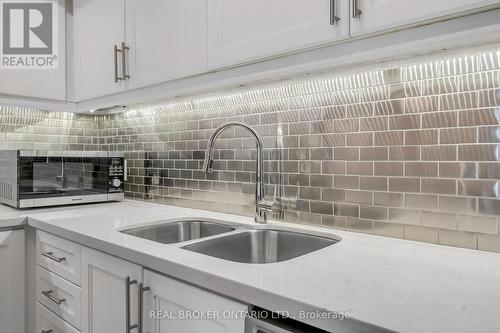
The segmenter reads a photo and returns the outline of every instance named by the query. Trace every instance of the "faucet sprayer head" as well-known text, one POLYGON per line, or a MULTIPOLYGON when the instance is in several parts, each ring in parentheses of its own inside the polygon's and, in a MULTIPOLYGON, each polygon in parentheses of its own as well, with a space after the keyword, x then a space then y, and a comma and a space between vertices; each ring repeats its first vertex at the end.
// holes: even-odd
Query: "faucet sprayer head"
POLYGON ((212 173, 213 169, 213 160, 208 154, 205 158, 203 167, 203 171, 207 174, 208 174, 212 173))

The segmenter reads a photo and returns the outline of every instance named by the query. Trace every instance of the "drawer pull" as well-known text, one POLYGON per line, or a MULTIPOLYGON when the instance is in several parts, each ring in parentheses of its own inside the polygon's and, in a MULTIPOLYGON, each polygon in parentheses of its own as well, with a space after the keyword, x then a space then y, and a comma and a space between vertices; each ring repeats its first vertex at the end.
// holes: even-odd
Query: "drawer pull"
POLYGON ((121 47, 122 45, 122 66, 123 76, 122 76, 124 80, 130 79, 130 75, 128 74, 127 73, 127 61, 126 56, 128 52, 131 49, 127 46, 126 46, 125 42, 122 42, 121 47))
POLYGON ((139 312, 138 313, 138 333, 142 333, 143 331, 143 311, 144 297, 144 293, 151 290, 151 288, 149 287, 145 287, 142 282, 141 284, 140 282, 138 290, 139 294, 138 296, 139 302, 138 308, 139 312))
POLYGON ((337 25, 340 20, 340 19, 337 15, 337 5, 336 1, 338 0, 330 0, 330 24, 333 25, 337 25))
POLYGON ((52 260, 57 262, 60 263, 63 261, 67 260, 66 259, 65 257, 61 257, 59 258, 55 256, 54 256, 53 252, 42 252, 41 255, 52 260))
POLYGON ((42 330, 41 333, 51 333, 54 331, 51 329, 47 330, 42 330))
POLYGON ((122 52, 122 50, 117 47, 119 46, 115 45, 114 46, 114 78, 115 84, 124 79, 122 77, 118 76, 118 52, 122 52))
POLYGON ((352 18, 355 19, 359 19, 362 13, 362 9, 361 11, 360 6, 359 0, 353 0, 352 3, 352 18))
POLYGON ((59 305, 66 301, 65 300, 64 298, 62 299, 58 299, 53 296, 52 297, 53 291, 54 290, 47 290, 49 291, 44 291, 40 292, 43 293, 41 294, 48 298, 52 301, 58 305, 59 305))
POLYGON ((130 302, 130 287, 133 285, 138 283, 138 281, 136 280, 132 280, 128 275, 125 280, 125 298, 126 306, 125 310, 126 322, 126 333, 130 333, 131 331, 132 330, 138 328, 138 324, 135 324, 131 325, 131 320, 130 315, 131 317, 130 302))

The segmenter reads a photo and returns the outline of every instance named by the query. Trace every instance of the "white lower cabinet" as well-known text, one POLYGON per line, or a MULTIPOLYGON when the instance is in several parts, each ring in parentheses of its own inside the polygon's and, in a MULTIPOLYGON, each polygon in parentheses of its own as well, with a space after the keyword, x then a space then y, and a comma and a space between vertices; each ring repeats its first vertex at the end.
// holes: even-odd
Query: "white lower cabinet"
POLYGON ((137 332, 133 329, 127 330, 127 325, 133 326, 138 324, 138 287, 142 280, 142 267, 107 254, 84 247, 82 253, 82 333, 110 333, 137 332))
POLYGON ((81 273, 81 250, 82 246, 70 241, 42 231, 38 231, 36 237, 36 255, 37 261, 40 266, 77 285, 80 285, 81 273))
MULTIPOLYGON (((50 252, 50 256, 64 259, 71 272, 82 272, 77 280, 81 282, 80 286, 55 272, 67 272, 60 266, 46 267, 37 264, 36 289, 36 332, 69 333, 81 332, 86 333, 163 333, 179 332, 200 333, 244 333, 245 320, 248 306, 146 269, 141 266, 102 252, 75 243, 41 231, 37 231, 37 257, 41 259, 40 253, 50 252)), ((7 261, 9 270, 0 269, 0 333, 24 332, 24 326, 16 326, 24 323, 23 302, 24 280, 21 284, 14 273, 25 274, 19 268, 25 266, 17 264, 18 254, 24 254, 24 239, 20 238, 23 234, 12 236, 10 232, 0 234, 0 266, 7 261), (19 290, 11 293, 5 286, 19 290), (11 319, 21 318, 20 323, 11 319), (21 317, 17 317, 17 312, 22 313, 21 317)), ((71 279, 76 277, 70 273, 71 279)))
POLYGON ((178 332, 201 333, 244 333, 245 315, 248 307, 239 303, 198 288, 150 271, 144 270, 144 285, 147 290, 143 291, 144 303, 143 315, 144 327, 144 332, 157 333, 178 332))
POLYGON ((0 333, 4 333, 25 332, 25 237, 24 230, 9 231, 0 232, 0 333))
POLYGON ((49 332, 52 333, 79 333, 79 331, 53 313, 44 306, 37 302, 36 307, 36 329, 35 333, 49 332))
POLYGON ((37 272, 36 293, 38 302, 45 306, 57 315, 75 327, 80 329, 81 317, 80 319, 81 313, 80 309, 81 305, 81 288, 49 271, 44 268, 39 266, 37 272))

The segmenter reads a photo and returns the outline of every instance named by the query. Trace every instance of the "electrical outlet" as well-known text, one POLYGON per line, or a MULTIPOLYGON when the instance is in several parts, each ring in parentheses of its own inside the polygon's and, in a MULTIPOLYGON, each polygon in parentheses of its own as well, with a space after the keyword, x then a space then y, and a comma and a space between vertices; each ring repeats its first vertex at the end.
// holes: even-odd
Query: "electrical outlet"
POLYGON ((158 185, 160 184, 160 180, 159 176, 153 176, 152 179, 152 185, 158 185))

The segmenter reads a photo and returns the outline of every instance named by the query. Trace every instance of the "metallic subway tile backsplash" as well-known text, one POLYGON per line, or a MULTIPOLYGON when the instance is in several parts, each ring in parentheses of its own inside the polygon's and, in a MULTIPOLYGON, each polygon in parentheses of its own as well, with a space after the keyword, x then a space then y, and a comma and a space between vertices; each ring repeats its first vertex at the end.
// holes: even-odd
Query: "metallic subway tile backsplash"
POLYGON ((43 111, 30 108, 20 108, 0 105, 0 149, 24 149, 47 150, 99 150, 99 130, 97 126, 95 117, 91 117, 77 114, 43 111))
POLYGON ((214 174, 206 175, 200 171, 208 138, 215 128, 228 121, 244 122, 254 127, 262 138, 264 146, 266 193, 281 200, 283 211, 274 217, 293 223, 301 223, 441 244, 500 252, 499 218, 500 214, 500 49, 486 49, 467 54, 450 53, 429 59, 417 58, 347 73, 324 75, 305 80, 243 89, 231 92, 190 98, 164 105, 103 116, 88 116, 4 108, 0 108, 0 147, 24 147, 38 149, 96 149, 125 151, 129 169, 129 180, 125 188, 129 197, 169 204, 248 215, 253 213, 255 154, 253 139, 244 131, 231 129, 223 133, 215 148, 214 174))

